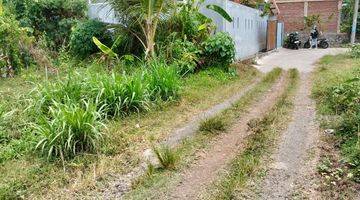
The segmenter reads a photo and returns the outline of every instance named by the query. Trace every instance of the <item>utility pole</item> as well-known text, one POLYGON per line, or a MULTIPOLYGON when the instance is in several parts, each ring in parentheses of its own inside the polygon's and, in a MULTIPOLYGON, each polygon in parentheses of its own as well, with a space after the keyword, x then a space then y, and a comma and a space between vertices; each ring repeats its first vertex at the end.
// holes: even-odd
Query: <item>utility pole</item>
POLYGON ((356 33, 357 25, 358 12, 359 8, 359 0, 355 0, 354 12, 353 21, 352 27, 351 38, 351 43, 354 44, 355 42, 356 33))

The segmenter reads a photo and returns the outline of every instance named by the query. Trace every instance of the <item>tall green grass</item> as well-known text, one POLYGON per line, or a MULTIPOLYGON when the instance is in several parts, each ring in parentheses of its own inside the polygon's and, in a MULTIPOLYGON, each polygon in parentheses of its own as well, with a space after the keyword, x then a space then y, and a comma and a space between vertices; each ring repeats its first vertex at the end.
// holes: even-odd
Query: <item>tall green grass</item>
POLYGON ((81 152, 93 152, 98 148, 99 142, 103 138, 102 130, 105 126, 100 120, 102 115, 101 111, 97 110, 95 105, 91 103, 83 101, 83 106, 73 103, 68 103, 64 104, 56 103, 48 109, 50 117, 42 116, 41 120, 35 125, 35 133, 39 136, 39 141, 36 146, 36 149, 41 149, 41 152, 49 157, 60 157, 63 159, 72 157, 81 152))
POLYGON ((123 117, 132 113, 144 111, 148 110, 152 104, 177 98, 180 86, 180 81, 175 69, 167 66, 163 63, 154 61, 149 63, 147 67, 129 74, 97 74, 93 73, 75 74, 71 74, 64 79, 38 86, 38 88, 34 91, 32 101, 33 105, 29 110, 32 112, 37 113, 38 117, 34 126, 39 139, 35 149, 41 149, 41 152, 46 153, 48 157, 53 157, 70 158, 81 152, 92 152, 96 150, 102 137, 101 131, 104 126, 103 121, 110 118, 123 117))

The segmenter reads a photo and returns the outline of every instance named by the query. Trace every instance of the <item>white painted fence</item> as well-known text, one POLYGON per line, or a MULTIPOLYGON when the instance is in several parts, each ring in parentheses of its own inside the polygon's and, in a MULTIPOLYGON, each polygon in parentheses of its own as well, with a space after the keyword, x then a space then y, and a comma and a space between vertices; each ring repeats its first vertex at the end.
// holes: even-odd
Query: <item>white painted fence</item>
MULTIPOLYGON (((228 0, 206 0, 204 5, 201 9, 202 13, 212 19, 217 26, 217 31, 222 31, 230 33, 235 42, 236 50, 236 59, 246 59, 256 54, 260 51, 266 48, 267 22, 268 17, 261 17, 261 11, 241 5, 228 0), (229 13, 234 20, 231 24, 228 22, 218 14, 211 10, 204 8, 208 4, 215 4, 220 6, 229 13)), ((90 18, 97 18, 104 22, 113 24, 119 21, 114 11, 108 3, 93 3, 89 0, 89 14, 90 18)))
POLYGON ((230 33, 235 42, 236 50, 236 59, 245 59, 250 57, 256 54, 261 50, 266 49, 267 27, 267 17, 261 17, 261 11, 226 0, 207 0, 202 9, 201 7, 201 12, 212 19, 216 23, 217 27, 217 31, 224 31, 230 33), (206 4, 215 4, 222 7, 224 9, 230 14, 233 19, 233 23, 230 23, 224 19, 218 14, 212 11, 205 8, 206 4))

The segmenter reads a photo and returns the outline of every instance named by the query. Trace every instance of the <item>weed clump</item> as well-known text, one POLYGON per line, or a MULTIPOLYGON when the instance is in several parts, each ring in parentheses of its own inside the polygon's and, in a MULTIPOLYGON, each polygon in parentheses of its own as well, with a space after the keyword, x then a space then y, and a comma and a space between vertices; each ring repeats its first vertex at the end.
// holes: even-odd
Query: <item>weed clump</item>
POLYGON ((153 149, 160 163, 164 169, 171 169, 171 170, 175 169, 177 161, 178 161, 179 157, 176 152, 176 151, 170 148, 169 146, 164 145, 159 147, 154 147, 153 149))
POLYGON ((225 119, 218 117, 215 117, 207 119, 200 124, 200 131, 201 131, 214 134, 224 131, 226 131, 226 124, 225 119))

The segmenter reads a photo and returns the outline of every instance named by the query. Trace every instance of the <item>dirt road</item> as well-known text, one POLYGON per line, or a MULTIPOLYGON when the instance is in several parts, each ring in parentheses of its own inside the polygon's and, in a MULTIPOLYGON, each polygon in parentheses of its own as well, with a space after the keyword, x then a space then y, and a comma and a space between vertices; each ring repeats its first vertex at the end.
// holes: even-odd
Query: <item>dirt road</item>
POLYGON ((315 117, 316 117, 315 102, 310 98, 312 85, 311 78, 311 72, 314 68, 317 61, 322 57, 326 55, 333 55, 346 52, 346 49, 316 49, 314 50, 304 49, 296 51, 284 49, 280 49, 278 52, 262 58, 258 62, 257 68, 265 73, 275 67, 280 67, 284 69, 297 68, 301 73, 301 78, 300 87, 295 97, 294 103, 295 107, 292 116, 292 120, 280 139, 280 143, 272 158, 272 163, 269 171, 266 177, 260 187, 259 199, 280 199, 307 198, 314 199, 316 195, 312 188, 315 186, 311 175, 315 174, 317 154, 317 143, 319 139, 319 132, 315 117))

